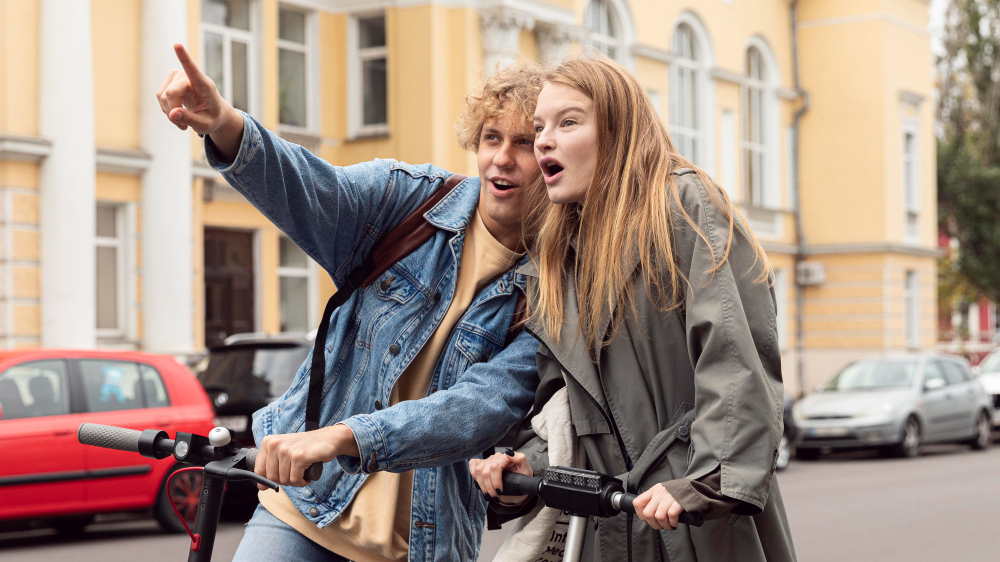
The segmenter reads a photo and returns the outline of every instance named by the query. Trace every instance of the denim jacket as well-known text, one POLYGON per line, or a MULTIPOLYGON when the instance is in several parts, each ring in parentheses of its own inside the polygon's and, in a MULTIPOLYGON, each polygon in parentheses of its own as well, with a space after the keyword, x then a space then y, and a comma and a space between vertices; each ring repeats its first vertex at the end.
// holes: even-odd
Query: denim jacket
MULTIPOLYGON (((530 410, 537 382, 535 355, 539 342, 524 331, 505 347, 519 292, 525 289, 525 277, 512 268, 479 292, 452 332, 434 370, 429 395, 421 400, 405 401, 383 409, 398 378, 440 324, 453 298, 466 228, 479 202, 479 178, 468 178, 424 216, 440 229, 432 238, 390 268, 368 287, 360 289, 333 314, 325 347, 326 369, 320 417, 321 427, 341 422, 352 428, 362 458, 342 456, 324 466, 322 477, 303 488, 285 487, 285 492, 306 518, 324 528, 339 517, 369 473, 379 470, 398 472, 414 470, 409 561, 476 560, 487 506, 469 473, 467 461, 493 445, 530 410)), ((244 136, 233 165, 221 163, 209 138, 204 144, 210 165, 331 275, 337 285, 365 258, 372 245, 428 198, 451 174, 433 165, 411 166, 390 159, 337 168, 301 147, 278 138, 249 116, 244 115, 244 136)), ((253 432, 257 441, 268 435, 303 431, 311 354, 299 369, 289 389, 277 400, 253 414, 253 432)))

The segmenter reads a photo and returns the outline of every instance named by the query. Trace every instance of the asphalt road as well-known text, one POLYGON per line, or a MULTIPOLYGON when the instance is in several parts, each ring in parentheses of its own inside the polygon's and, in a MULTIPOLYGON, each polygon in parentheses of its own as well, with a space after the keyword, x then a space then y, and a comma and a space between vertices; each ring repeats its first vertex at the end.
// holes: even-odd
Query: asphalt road
MULTIPOLYGON (((1000 443, 983 454, 958 446, 926 446, 923 457, 903 460, 879 458, 865 453, 836 455, 812 462, 794 461, 778 476, 799 558, 803 562, 871 562, 898 561, 919 562, 958 561, 964 562, 995 561, 1000 555, 1000 443)), ((0 560, 7 562, 70 560, 77 562, 173 562, 184 560, 188 541, 186 535, 163 535, 151 520, 93 523, 80 538, 61 538, 46 530, 0 534, 0 560)), ((221 524, 213 558, 219 561, 230 560, 242 535, 243 526, 236 521, 221 524)), ((484 560, 502 539, 502 532, 489 534, 484 545, 484 560)))

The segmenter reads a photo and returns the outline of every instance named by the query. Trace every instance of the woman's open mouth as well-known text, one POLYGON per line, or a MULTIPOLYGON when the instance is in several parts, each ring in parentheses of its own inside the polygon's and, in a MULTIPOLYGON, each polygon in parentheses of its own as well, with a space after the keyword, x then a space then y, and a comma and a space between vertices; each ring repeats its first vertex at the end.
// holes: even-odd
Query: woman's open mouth
POLYGON ((549 156, 547 156, 540 159, 539 164, 540 168, 543 173, 546 184, 557 180, 558 178, 564 170, 564 168, 560 162, 554 158, 549 156))

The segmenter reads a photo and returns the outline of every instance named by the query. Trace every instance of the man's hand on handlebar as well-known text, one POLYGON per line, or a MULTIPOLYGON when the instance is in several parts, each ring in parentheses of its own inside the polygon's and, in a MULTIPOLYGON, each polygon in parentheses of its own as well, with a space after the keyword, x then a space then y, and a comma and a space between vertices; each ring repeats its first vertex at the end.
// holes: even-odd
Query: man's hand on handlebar
MULTIPOLYGON (((260 443, 254 469, 256 473, 284 486, 304 486, 309 483, 302 476, 313 463, 327 463, 342 455, 360 457, 356 441, 350 428, 342 423, 308 432, 267 436, 260 443)), ((258 484, 260 490, 268 489, 258 484)))
POLYGON ((635 509, 636 516, 656 530, 667 529, 676 529, 678 525, 680 516, 685 510, 673 497, 662 484, 657 484, 638 496, 633 502, 635 509))
POLYGON ((173 70, 164 81, 156 94, 161 109, 171 122, 181 130, 185 130, 189 127, 199 134, 210 135, 221 157, 230 163, 236 158, 242 138, 243 128, 243 118, 219 93, 214 82, 199 69, 183 45, 175 43, 174 50, 183 70, 173 70))
POLYGON ((533 477, 533 471, 528 463, 524 454, 515 452, 512 456, 504 453, 496 453, 486 459, 473 459, 469 460, 470 472, 483 492, 486 496, 499 498, 502 503, 510 505, 516 505, 524 502, 527 496, 504 496, 500 494, 503 490, 502 476, 503 472, 514 472, 533 477))

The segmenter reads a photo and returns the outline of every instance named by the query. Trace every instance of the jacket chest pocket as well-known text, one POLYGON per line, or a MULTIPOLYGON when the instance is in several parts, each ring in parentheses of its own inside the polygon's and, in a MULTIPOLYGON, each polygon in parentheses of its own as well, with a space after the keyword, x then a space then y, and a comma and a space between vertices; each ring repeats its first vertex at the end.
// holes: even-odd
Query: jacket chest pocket
POLYGON ((404 304, 413 298, 414 295, 420 292, 418 288, 411 282, 408 276, 404 274, 397 266, 392 266, 374 282, 376 296, 383 301, 391 301, 400 304, 404 304))
POLYGON ((487 362, 503 348, 503 343, 494 335, 482 329, 465 324, 459 324, 455 329, 453 344, 448 352, 447 361, 444 367, 442 388, 450 387, 469 367, 476 363, 487 362))

